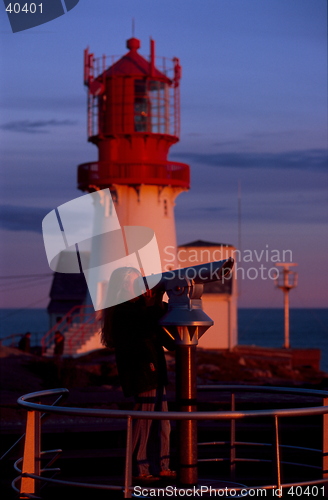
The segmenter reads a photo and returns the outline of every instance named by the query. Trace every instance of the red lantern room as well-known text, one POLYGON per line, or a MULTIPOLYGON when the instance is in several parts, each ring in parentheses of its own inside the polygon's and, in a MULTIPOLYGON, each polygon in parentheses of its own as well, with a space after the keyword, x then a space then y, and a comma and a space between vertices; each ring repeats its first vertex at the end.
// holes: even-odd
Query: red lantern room
POLYGON ((116 61, 111 57, 111 65, 107 67, 108 57, 97 59, 86 49, 84 57, 84 82, 88 89, 88 139, 99 148, 99 161, 80 165, 78 171, 78 188, 84 191, 120 185, 136 186, 141 185, 170 186, 189 190, 190 182, 189 165, 176 162, 169 162, 167 158, 170 146, 179 140, 180 111, 179 96, 179 82, 181 74, 181 67, 177 58, 170 60, 163 58, 155 66, 155 42, 150 40, 150 54, 149 61, 139 54, 140 41, 134 37, 127 41, 128 53, 116 61))

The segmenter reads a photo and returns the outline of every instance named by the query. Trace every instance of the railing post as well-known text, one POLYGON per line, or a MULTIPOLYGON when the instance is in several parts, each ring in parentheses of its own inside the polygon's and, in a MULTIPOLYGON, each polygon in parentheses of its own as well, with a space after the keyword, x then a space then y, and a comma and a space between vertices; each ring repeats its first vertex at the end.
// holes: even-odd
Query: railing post
MULTIPOLYGON (((322 426, 323 424, 322 446, 322 469, 323 479, 328 478, 328 413, 324 413, 326 414, 323 414, 323 419, 322 426)), ((323 406, 328 406, 328 398, 324 398, 323 401, 323 406)), ((327 485, 325 485, 325 488, 327 488, 327 485)))
POLYGON ((276 480, 277 488, 276 493, 275 491, 275 496, 280 497, 282 496, 281 491, 281 468, 280 451, 279 428, 278 416, 276 414, 274 417, 274 422, 275 430, 274 435, 275 435, 273 447, 274 449, 274 457, 275 463, 274 461, 275 469, 275 476, 277 476, 273 479, 276 480))
MULTIPOLYGON (((23 461, 22 470, 22 474, 26 473, 31 474, 40 475, 40 458, 41 452, 40 448, 41 432, 41 414, 37 411, 27 411, 27 419, 25 439, 23 461)), ((37 482, 34 478, 22 477, 20 489, 20 499, 29 498, 24 494, 32 494, 37 493, 38 486, 37 482)))
POLYGON ((127 419, 127 427, 126 450, 125 466, 124 483, 124 498, 132 498, 132 491, 129 489, 132 484, 132 456, 133 452, 132 437, 132 418, 129 416, 127 419))
MULTIPOLYGON (((231 419, 230 436, 230 478, 231 480, 235 480, 236 472, 236 447, 235 443, 236 437, 236 424, 235 419, 231 419)), ((235 411, 235 395, 233 392, 231 395, 231 411, 235 411)))

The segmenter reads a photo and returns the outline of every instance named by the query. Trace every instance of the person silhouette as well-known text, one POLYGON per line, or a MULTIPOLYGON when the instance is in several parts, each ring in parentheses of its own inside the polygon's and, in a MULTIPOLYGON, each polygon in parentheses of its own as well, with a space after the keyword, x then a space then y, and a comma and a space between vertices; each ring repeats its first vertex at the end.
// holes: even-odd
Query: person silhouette
MULTIPOLYGON (((125 397, 135 396, 136 409, 143 411, 168 411, 165 388, 168 383, 166 362, 164 353, 163 345, 172 350, 174 346, 165 342, 164 332, 157 322, 165 312, 165 302, 162 302, 162 294, 154 296, 151 291, 141 294, 140 286, 141 274, 134 267, 124 267, 116 269, 112 274, 109 283, 107 298, 107 304, 117 304, 104 310, 103 318, 102 343, 108 347, 114 347, 119 378, 125 397)), ((158 422, 159 452, 156 457, 151 453, 149 443, 150 432, 157 426, 151 419, 138 419, 135 423, 133 430, 133 448, 136 452, 136 456, 139 480, 151 481, 163 477, 176 477, 176 473, 169 468, 170 431, 170 421, 165 419, 158 422)))
POLYGON ((19 342, 18 347, 21 351, 28 353, 30 353, 31 349, 31 334, 30 332, 26 332, 21 338, 19 342))
POLYGON ((65 342, 65 338, 63 334, 58 330, 55 332, 54 341, 54 356, 58 356, 59 357, 63 355, 64 351, 65 342))

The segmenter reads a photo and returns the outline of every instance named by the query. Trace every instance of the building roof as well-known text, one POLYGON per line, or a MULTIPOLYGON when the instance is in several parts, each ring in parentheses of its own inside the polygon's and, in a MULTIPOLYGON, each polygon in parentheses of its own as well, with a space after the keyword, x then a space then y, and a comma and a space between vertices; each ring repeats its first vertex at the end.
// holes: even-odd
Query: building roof
POLYGON ((226 247, 233 247, 233 245, 224 243, 218 243, 201 240, 195 240, 195 241, 188 243, 180 245, 178 246, 181 247, 226 247))
POLYGON ((155 80, 164 81, 168 83, 172 83, 170 79, 163 73, 154 67, 153 67, 151 73, 151 66, 150 62, 140 55, 137 51, 140 46, 140 42, 137 38, 132 38, 127 41, 127 45, 130 51, 105 71, 105 77, 120 76, 124 76, 124 75, 145 77, 146 76, 151 77, 155 80))
POLYGON ((52 314, 52 313, 60 315, 64 315, 68 313, 73 307, 81 305, 81 301, 75 300, 70 300, 66 301, 60 300, 51 300, 48 306, 47 305, 47 310, 48 314, 52 314))
POLYGON ((59 273, 55 272, 50 292, 50 296, 51 300, 60 301, 77 301, 82 303, 86 296, 87 290, 87 286, 84 274, 80 273, 75 274, 67 273, 59 273))

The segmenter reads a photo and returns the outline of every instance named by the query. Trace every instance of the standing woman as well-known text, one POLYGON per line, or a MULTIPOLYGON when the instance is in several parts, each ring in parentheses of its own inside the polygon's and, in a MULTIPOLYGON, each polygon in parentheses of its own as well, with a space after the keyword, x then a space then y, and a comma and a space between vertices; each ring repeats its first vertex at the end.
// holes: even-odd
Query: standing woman
MULTIPOLYGON (((160 318, 165 312, 165 306, 161 295, 153 297, 150 290, 141 296, 137 288, 141 274, 134 267, 123 267, 115 270, 112 274, 109 282, 108 293, 108 304, 117 304, 104 310, 104 323, 102 333, 102 343, 108 347, 114 347, 119 378, 125 397, 134 396, 136 403, 136 409, 143 411, 168 411, 165 391, 165 387, 168 383, 165 357, 163 347, 164 333, 158 322, 160 318)), ((169 420, 161 420, 159 427, 160 454, 157 460, 151 458, 147 449, 151 428, 155 423, 149 419, 138 419, 134 427, 133 436, 133 448, 137 448, 138 480, 154 480, 157 476, 174 478, 177 474, 169 469, 169 454, 170 424, 169 420)), ((173 345, 165 346, 172 349, 173 345)))

